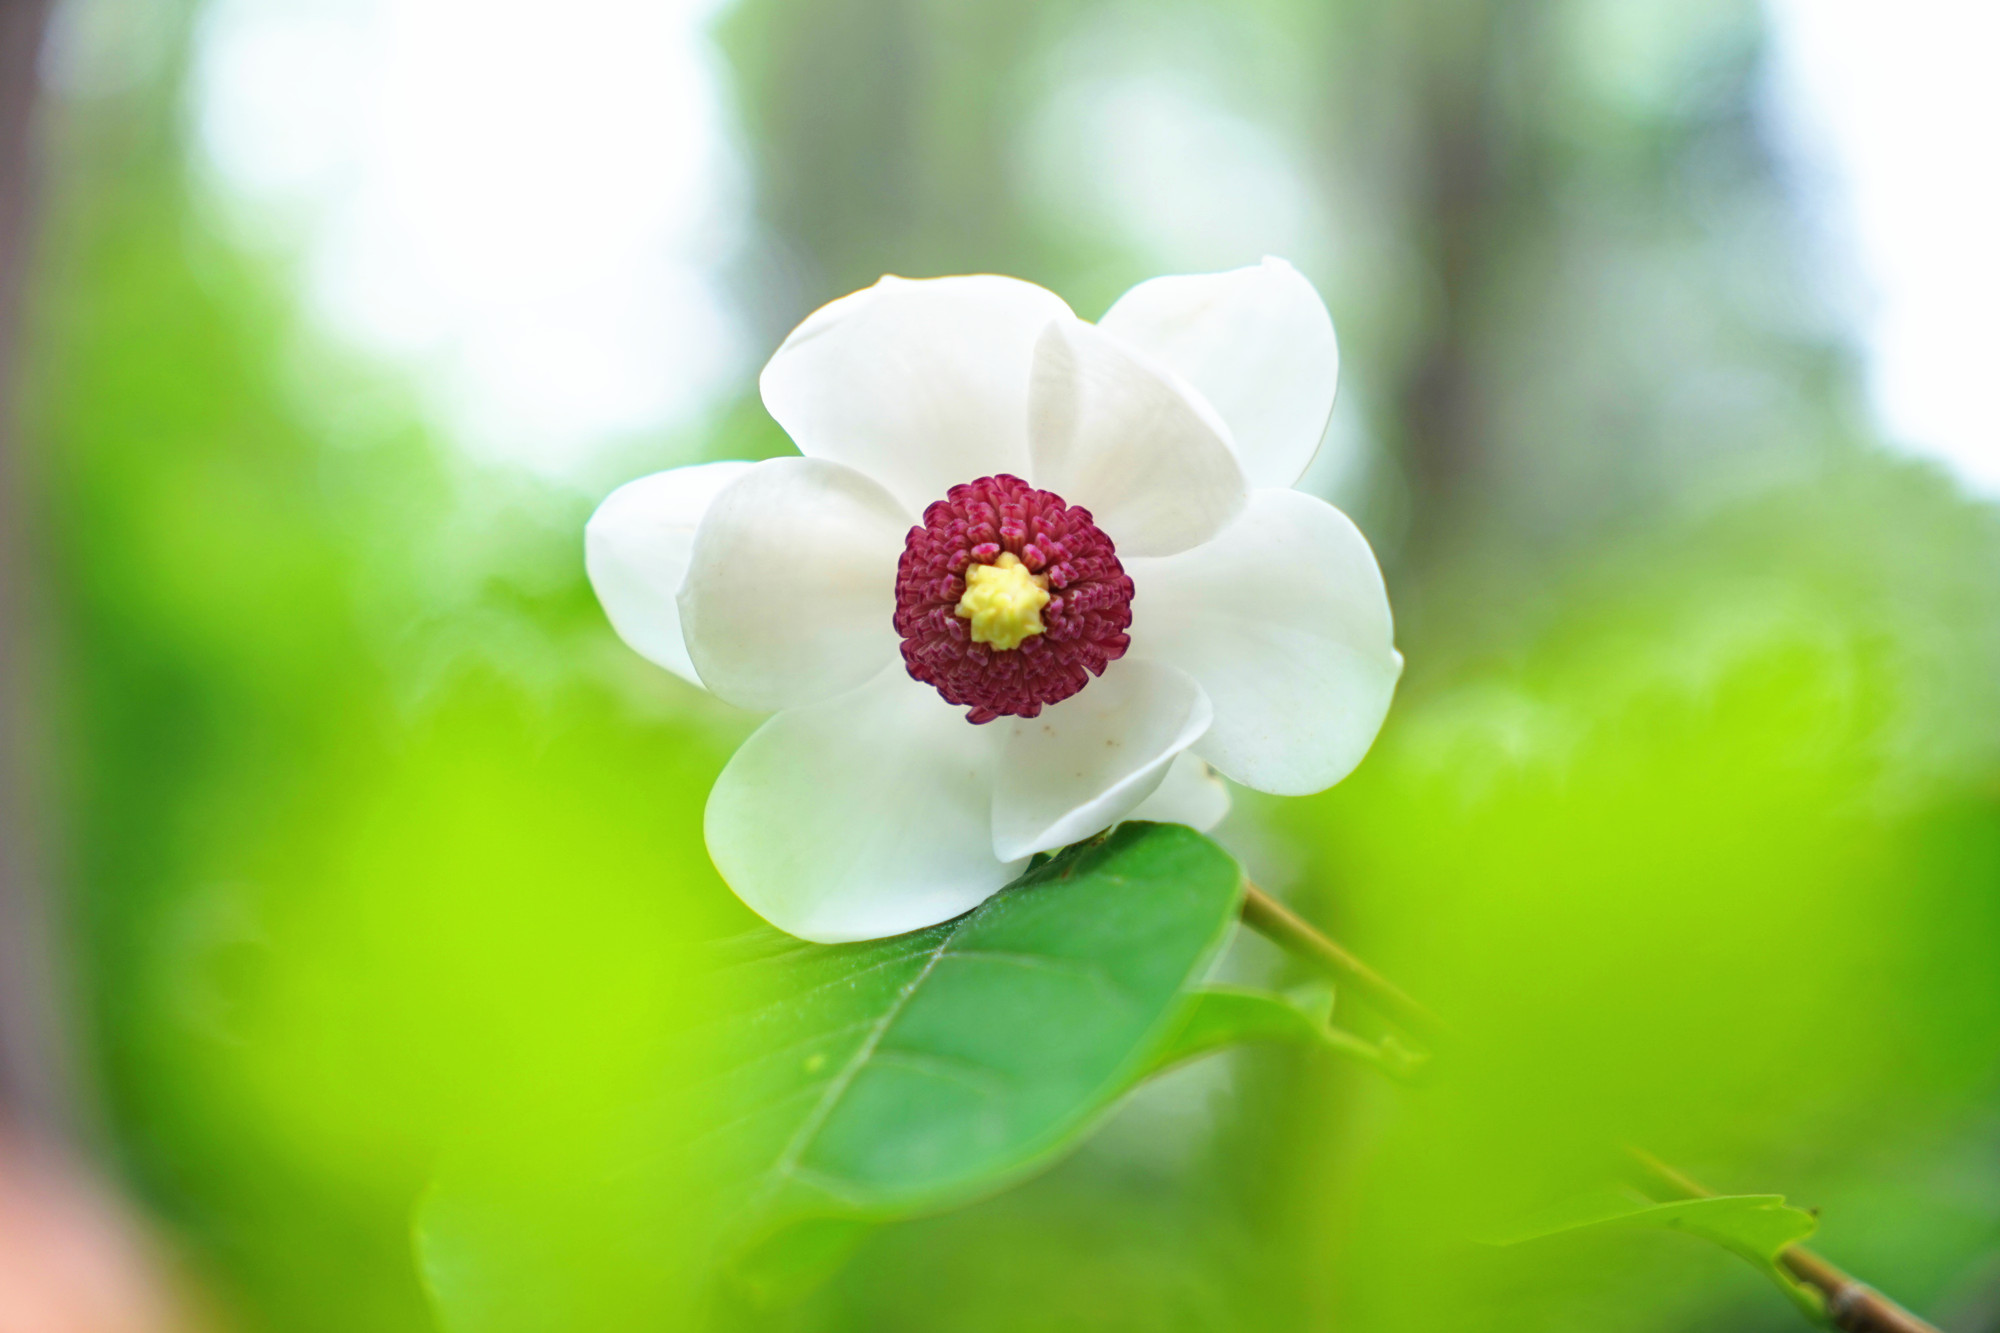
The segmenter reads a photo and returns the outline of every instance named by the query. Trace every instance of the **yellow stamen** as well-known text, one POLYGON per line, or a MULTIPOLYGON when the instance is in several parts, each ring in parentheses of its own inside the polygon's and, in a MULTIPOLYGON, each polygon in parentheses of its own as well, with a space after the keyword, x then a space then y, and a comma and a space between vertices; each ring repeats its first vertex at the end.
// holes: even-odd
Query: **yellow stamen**
POLYGON ((1004 551, 993 565, 971 564, 966 571, 966 588, 954 614, 971 622, 972 641, 986 644, 998 650, 1013 650, 1028 637, 1046 632, 1039 612, 1050 600, 1047 577, 1030 573, 1016 555, 1004 551))

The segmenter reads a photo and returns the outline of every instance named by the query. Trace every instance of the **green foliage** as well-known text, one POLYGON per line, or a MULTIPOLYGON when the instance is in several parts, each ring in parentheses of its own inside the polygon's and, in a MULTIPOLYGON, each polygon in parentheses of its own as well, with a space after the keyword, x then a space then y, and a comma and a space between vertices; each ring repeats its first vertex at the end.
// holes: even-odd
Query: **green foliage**
POLYGON ((1607 1193, 1580 1197, 1523 1220, 1514 1230, 1488 1243, 1505 1246, 1602 1231, 1674 1231, 1698 1237, 1742 1257, 1818 1321, 1825 1309, 1816 1293, 1796 1281, 1777 1261, 1784 1250, 1814 1234, 1818 1221, 1811 1213, 1787 1205, 1782 1195, 1720 1196, 1658 1203, 1628 1194, 1607 1193))
POLYGON ((63 122, 24 385, 43 521, 36 556, 51 615, 46 704, 59 747, 66 909, 85 959, 75 976, 94 1035, 85 1082, 101 1087, 122 1170, 221 1305, 244 1311, 243 1326, 329 1333, 424 1333, 433 1326, 408 1248, 408 1212, 451 1128, 499 1103, 544 1115, 635 1081, 642 1041, 678 1010, 697 941, 750 922, 708 866, 700 831, 701 801, 740 724, 689 708, 692 691, 641 675, 590 603, 577 552, 581 502, 462 469, 440 449, 391 378, 343 362, 299 328, 278 274, 201 229, 173 139, 171 89, 146 89, 143 105, 90 104, 63 122))
POLYGON ((471 1332, 548 1326, 550 1302, 567 1313, 552 1326, 583 1327, 606 1316, 607 1292, 628 1292, 620 1313, 634 1319, 646 1301, 692 1296, 700 1281, 672 1259, 710 1248, 725 1262, 745 1253, 744 1284, 768 1294, 834 1265, 859 1235, 851 1223, 929 1213, 993 1191, 1064 1151, 1150 1069, 1182 1018, 1185 989, 1204 976, 1233 925, 1242 877, 1234 862, 1210 841, 1179 826, 1129 823, 1036 866, 1009 888, 962 918, 891 940, 833 947, 799 944, 769 931, 739 946, 761 955, 720 968, 708 981, 709 1009, 666 1052, 666 1084, 639 1108, 616 1107, 598 1127, 553 1137, 584 1156, 552 1171, 530 1162, 532 1189, 496 1155, 462 1158, 429 1197, 419 1228, 428 1274, 450 1328, 471 1332), (604 1259, 630 1251, 633 1237, 674 1236, 678 1244, 643 1247, 631 1268, 604 1259), (576 1247, 578 1235, 607 1237, 597 1261, 576 1247))
MULTIPOLYGON (((1991 697, 2000 663, 1987 631, 2000 617, 2000 522, 1918 466, 1858 457, 1799 490, 1777 490, 1635 538, 1547 593, 1482 651, 1414 680, 1368 761, 1346 785, 1280 813, 1313 856, 1301 907, 1458 1028, 1450 1072, 1400 1107, 1370 1152, 1370 1183, 1314 1225, 1351 1227, 1338 1262, 1353 1319, 1372 1329, 1722 1326, 1756 1319, 1758 1294, 1723 1268, 1688 1279, 1639 1246, 1601 1252, 1585 1271, 1558 1246, 1445 1265, 1431 1282, 1408 1282, 1419 1239, 1597 1184, 1596 1146, 1637 1141, 1712 1182, 1778 1184, 1825 1207, 1829 1257, 1919 1309, 1972 1270, 1991 1243, 1992 1221, 1910 1167, 1941 1151, 1990 1189, 1996 1178, 1976 1147, 1988 1130, 2000 1020, 1965 982, 2000 965, 1991 697)), ((1270 1151, 1296 1155, 1351 1096, 1330 1085, 1270 1151)), ((1315 1210, 1344 1180, 1331 1170, 1287 1178, 1268 1206, 1315 1210)), ((1298 1086, 1274 1085, 1250 1102, 1268 1109, 1298 1086)))

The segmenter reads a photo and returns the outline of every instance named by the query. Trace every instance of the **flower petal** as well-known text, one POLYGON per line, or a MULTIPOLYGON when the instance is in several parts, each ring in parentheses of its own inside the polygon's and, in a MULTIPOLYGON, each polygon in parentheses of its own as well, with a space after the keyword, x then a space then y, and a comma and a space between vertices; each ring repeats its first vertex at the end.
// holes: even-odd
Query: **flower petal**
POLYGON ((979 275, 920 280, 886 277, 872 287, 833 302, 812 314, 789 336, 762 372, 760 386, 765 406, 806 455, 847 464, 880 481, 916 515, 953 485, 1000 473, 1026 474, 1029 375, 1037 336, 1051 320, 1073 318, 1065 302, 1043 288, 1011 278, 979 275))
POLYGON ((815 459, 788 457, 759 462, 719 491, 699 524, 679 604, 689 655, 704 684, 722 698, 747 709, 772 710, 830 698, 866 682, 897 656, 893 622, 895 569, 912 520, 889 493, 854 469, 815 459))
POLYGON ((1213 536, 1241 510, 1246 485, 1220 418, 1168 370, 1090 325, 1070 318, 1047 326, 1037 345, 1030 409, 1031 482, 1087 509, 1117 547, 1120 556, 1164 556, 1190 548, 1213 536))
POLYGON ((1321 443, 1334 399, 1338 373, 1338 351, 1332 321, 1321 298, 1309 282, 1285 261, 1268 257, 1259 265, 1220 273, 1159 277, 1134 286, 1106 313, 1099 327, 1168 365, 1197 389, 1230 426, 1232 441, 1251 487, 1288 487, 1303 474, 1321 443))
POLYGON ((719 872, 748 906, 783 931, 821 944, 902 934, 965 913, 1010 881, 1021 868, 993 856, 990 812, 994 766, 1004 736, 993 728, 970 726, 931 689, 910 679, 899 664, 839 699, 784 711, 764 724, 731 758, 710 795, 705 817, 706 843, 719 872))
POLYGON ((1127 563, 1135 585, 1131 656, 1157 657, 1194 676, 1213 701, 1214 723, 1195 750, 1228 777, 1258 790, 1293 795, 1319 791, 1346 776, 1365 754, 1384 719, 1401 667, 1381 573, 1364 538, 1341 512, 1315 497, 1289 490, 1255 490, 1243 515, 1212 543, 1170 558, 1127 563))
POLYGON ((1007 740, 993 797, 993 851, 1008 860, 1068 845, 1125 817, 1159 787, 1175 757, 1197 741, 1210 724, 1211 706, 1198 685, 1182 672, 1159 662, 1122 660, 1109 666, 1104 675, 1067 700, 1044 709, 1038 718, 1014 720, 1007 740))
POLYGON ((585 528, 585 558, 588 577, 614 629, 627 644, 643 656, 698 686, 701 682, 687 653, 676 597, 688 571, 695 530, 715 495, 753 465, 746 462, 718 462, 674 469, 641 477, 616 489, 598 506, 585 528))
POLYGON ((1131 819, 1183 824, 1206 833, 1221 822, 1231 809, 1231 798, 1227 785, 1207 763, 1190 750, 1175 757, 1159 787, 1125 818, 1131 819))

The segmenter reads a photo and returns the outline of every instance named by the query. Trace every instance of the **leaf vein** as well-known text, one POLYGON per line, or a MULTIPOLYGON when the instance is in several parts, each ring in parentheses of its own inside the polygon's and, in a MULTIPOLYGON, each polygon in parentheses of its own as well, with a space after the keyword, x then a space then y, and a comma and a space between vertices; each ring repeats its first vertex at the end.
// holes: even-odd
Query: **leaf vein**
POLYGON ((873 1055, 882 1038, 945 954, 957 931, 955 927, 940 937, 922 968, 902 989, 876 1022, 862 1044, 832 1079, 768 1174, 771 1189, 775 1189, 778 1181, 796 1171, 804 1155, 861 1069, 873 1055))

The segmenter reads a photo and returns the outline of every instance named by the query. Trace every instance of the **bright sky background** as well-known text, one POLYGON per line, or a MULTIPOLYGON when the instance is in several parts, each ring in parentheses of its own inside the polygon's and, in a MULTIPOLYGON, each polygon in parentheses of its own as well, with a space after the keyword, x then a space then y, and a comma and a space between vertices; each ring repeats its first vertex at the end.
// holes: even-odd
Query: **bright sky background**
POLYGON ((748 223, 738 156, 731 147, 717 57, 703 33, 714 0, 707 0, 332 0, 217 0, 204 15, 192 112, 212 172, 239 225, 299 254, 312 305, 336 332, 417 367, 448 429, 474 452, 556 475, 584 471, 597 450, 641 432, 690 422, 739 385, 748 351, 719 276, 748 223))
POLYGON ((1894 442, 1945 459, 1979 490, 2000 495, 2000 220, 2000 79, 1993 67, 2000 45, 2000 8, 1986 0, 1766 0, 1778 30, 1778 101, 1809 170, 1824 173, 1835 223, 1854 250, 1869 291, 1864 333, 1870 358, 1870 390, 1885 429, 1894 442))
MULTIPOLYGON (((472 451, 555 475, 584 473, 599 450, 640 432, 691 424, 742 385, 758 359, 728 301, 721 274, 751 224, 722 67, 703 30, 719 0, 570 0, 557 11, 536 0, 218 0, 205 16, 192 111, 219 192, 245 228, 297 253, 316 309, 333 330, 418 368, 448 429, 472 451)), ((2000 81, 1989 68, 2000 43, 2000 8, 1970 0, 1903 0, 1891 9, 1859 0, 1768 0, 1778 33, 1773 105, 1805 183, 1862 275, 1871 394, 1890 438, 1945 459, 1973 484, 2000 495, 2000 435, 1993 406, 2000 303, 2000 81)), ((1142 252, 1176 251, 1173 217, 1159 237, 1133 237, 1142 252)), ((1310 232, 1307 203, 1263 211, 1310 232)), ((1272 189, 1264 153, 1228 153, 1272 189)), ((87 0, 94 8, 131 13, 128 0, 87 0)))

